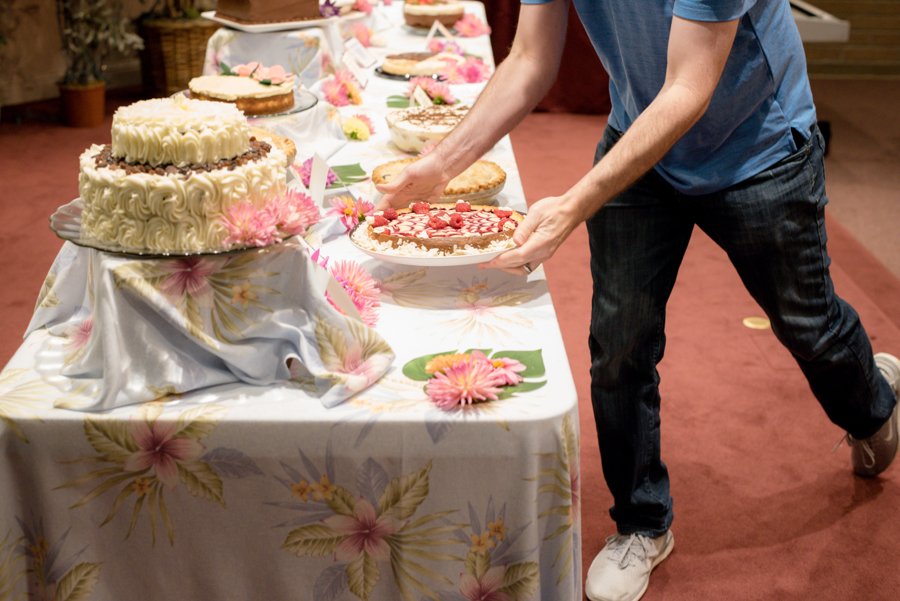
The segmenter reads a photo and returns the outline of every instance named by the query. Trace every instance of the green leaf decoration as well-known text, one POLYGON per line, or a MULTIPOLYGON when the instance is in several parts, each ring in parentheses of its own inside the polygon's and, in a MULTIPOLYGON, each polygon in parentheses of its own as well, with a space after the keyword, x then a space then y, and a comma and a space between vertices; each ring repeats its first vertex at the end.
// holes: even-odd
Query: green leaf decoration
POLYGON ((215 501, 224 507, 226 506, 223 494, 223 483, 221 477, 204 462, 194 461, 196 462, 177 462, 179 475, 181 480, 190 494, 215 501))
POLYGON ((517 385, 504 387, 498 395, 498 399, 504 399, 509 398, 515 394, 518 393, 526 392, 538 389, 544 386, 548 382, 545 380, 541 381, 535 382, 527 382, 529 381, 522 382, 517 385))
POLYGON ((374 559, 367 552, 361 552, 352 562, 347 565, 345 572, 348 579, 348 588, 353 594, 364 601, 367 601, 375 585, 380 579, 380 572, 374 559))
POLYGON ((387 102, 386 104, 388 108, 408 108, 410 105, 410 98, 402 95, 392 95, 387 98, 387 102))
POLYGON ((497 351, 492 357, 506 357, 517 360, 527 367, 525 370, 518 373, 523 377, 539 377, 545 375, 545 367, 543 362, 541 348, 533 351, 497 351))
POLYGON ((229 66, 223 62, 219 62, 219 65, 218 65, 222 75, 237 76, 237 73, 231 70, 229 66))
POLYGON ((330 499, 324 499, 325 504, 336 514, 348 516, 353 516, 356 500, 348 490, 339 485, 332 493, 330 499))
POLYGON ((368 174, 362 168, 359 163, 351 165, 343 165, 331 167, 331 169, 338 177, 339 181, 329 187, 333 188, 360 182, 368 178, 368 174))
POLYGON ((347 535, 341 534, 321 523, 312 523, 300 527, 291 531, 287 536, 281 548, 289 551, 298 557, 308 556, 313 557, 323 557, 333 553, 336 547, 347 535))
POLYGON ((425 371, 425 367, 429 361, 440 355, 457 353, 456 349, 448 351, 436 353, 419 357, 408 362, 402 367, 402 373, 408 378, 417 381, 427 381, 434 376, 425 371))
POLYGON ((99 579, 101 563, 79 563, 63 576, 58 585, 55 597, 56 601, 80 601, 90 597, 96 584, 99 579))
POLYGON ((508 566, 503 579, 503 584, 499 590, 508 594, 516 600, 523 600, 531 597, 539 583, 539 571, 537 562, 523 562, 508 566))
POLYGON ((464 353, 469 354, 476 350, 481 351, 486 357, 490 357, 491 355, 492 349, 469 349, 465 351, 464 352, 464 353))
POLYGON ((412 516, 417 508, 425 499, 429 492, 429 473, 433 466, 431 460, 427 465, 417 472, 398 478, 394 478, 387 486, 378 503, 378 516, 391 514, 398 519, 403 520, 412 516))
POLYGON ((490 553, 486 552, 482 552, 470 551, 466 556, 464 565, 467 572, 475 578, 480 581, 491 566, 491 560, 490 553))

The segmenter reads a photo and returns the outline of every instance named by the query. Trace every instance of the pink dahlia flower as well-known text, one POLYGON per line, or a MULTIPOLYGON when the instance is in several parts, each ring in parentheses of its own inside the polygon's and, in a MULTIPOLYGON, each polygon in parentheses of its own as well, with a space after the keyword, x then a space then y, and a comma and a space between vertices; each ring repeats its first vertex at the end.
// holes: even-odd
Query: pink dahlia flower
POLYGON ((491 32, 491 28, 472 13, 467 13, 453 25, 460 37, 477 37, 483 35, 489 35, 491 32))
POLYGON ((362 219, 371 214, 374 210, 374 203, 361 199, 355 202, 350 196, 341 196, 332 199, 329 201, 333 208, 328 211, 327 215, 335 215, 339 216, 345 227, 348 233, 362 219))
POLYGON ((474 57, 468 57, 464 62, 460 64, 448 62, 444 70, 441 74, 445 80, 452 84, 475 83, 481 82, 487 80, 490 76, 490 67, 482 61, 474 57))
POLYGON ((525 379, 518 374, 527 368, 527 367, 517 360, 506 357, 497 357, 492 359, 485 356, 484 353, 475 349, 472 353, 473 360, 483 362, 491 366, 495 374, 500 378, 503 385, 516 385, 525 379))
POLYGON ((267 205, 266 210, 275 221, 277 230, 281 236, 301 235, 305 234, 307 228, 318 222, 321 218, 318 208, 310 196, 296 190, 289 188, 284 196, 272 201, 267 205))
POLYGON ((244 202, 229 209, 223 223, 229 232, 223 243, 227 245, 236 244, 248 246, 265 246, 281 240, 277 228, 277 224, 273 215, 266 211, 258 209, 249 202, 244 202))
POLYGON ((335 106, 346 106, 350 104, 347 87, 344 83, 334 79, 326 80, 322 85, 322 90, 326 101, 335 106))
POLYGON ((469 404, 489 400, 497 400, 497 394, 501 392, 502 381, 491 365, 482 361, 470 361, 460 361, 438 373, 426 383, 426 394, 441 408, 447 409, 459 404, 469 404))
POLYGON ((362 12, 368 15, 374 10, 368 0, 356 0, 352 8, 354 10, 362 12))
MULTIPOLYGON (((291 168, 301 181, 301 182, 305 187, 309 188, 310 182, 313 157, 311 157, 303 162, 299 168, 292 166, 291 168)), ((326 188, 338 181, 336 173, 329 167, 326 179, 326 188)))
POLYGON ((329 272, 342 286, 360 313, 363 322, 371 327, 375 327, 378 319, 378 310, 381 304, 379 298, 380 288, 378 284, 367 271, 355 262, 347 260, 338 260, 329 268, 329 272))

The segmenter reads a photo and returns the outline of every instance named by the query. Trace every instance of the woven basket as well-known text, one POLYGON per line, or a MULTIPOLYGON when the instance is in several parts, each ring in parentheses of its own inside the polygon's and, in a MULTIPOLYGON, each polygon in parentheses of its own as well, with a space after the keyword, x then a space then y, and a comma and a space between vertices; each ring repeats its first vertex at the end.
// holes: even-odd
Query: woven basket
POLYGON ((195 19, 146 19, 139 23, 138 31, 144 42, 144 49, 141 53, 142 79, 144 94, 150 97, 166 97, 188 88, 188 82, 193 78, 202 75, 208 40, 221 26, 215 22, 202 18, 195 19))

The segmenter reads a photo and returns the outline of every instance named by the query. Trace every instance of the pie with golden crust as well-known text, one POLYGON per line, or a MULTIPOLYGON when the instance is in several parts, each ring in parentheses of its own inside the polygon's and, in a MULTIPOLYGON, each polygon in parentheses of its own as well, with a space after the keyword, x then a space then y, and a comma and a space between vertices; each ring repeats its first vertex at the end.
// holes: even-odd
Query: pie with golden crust
MULTIPOLYGON (((443 192, 442 196, 455 196, 473 194, 494 189, 504 184, 506 179, 506 172, 495 163, 485 160, 478 160, 459 175, 451 180, 443 192)), ((372 179, 375 184, 381 184, 390 182, 408 165, 418 160, 418 157, 394 161, 378 166, 373 170, 372 179)))
POLYGON ((466 61, 465 57, 453 53, 417 52, 397 54, 386 56, 381 67, 383 72, 395 75, 416 76, 432 76, 441 74, 447 67, 448 62, 462 63, 466 61))

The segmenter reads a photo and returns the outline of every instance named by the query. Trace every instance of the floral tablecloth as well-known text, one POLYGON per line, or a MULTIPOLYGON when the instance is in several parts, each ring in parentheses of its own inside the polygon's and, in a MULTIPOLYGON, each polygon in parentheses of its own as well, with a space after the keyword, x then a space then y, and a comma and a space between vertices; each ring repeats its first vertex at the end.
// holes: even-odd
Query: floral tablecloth
MULTIPOLYGON (((581 600, 578 400, 542 269, 525 278, 466 265, 451 267, 380 262, 354 249, 337 217, 328 217, 306 238, 331 262, 352 261, 369 273, 379 288, 377 317, 366 325, 320 299, 331 279, 310 258, 305 242, 294 239, 263 251, 243 252, 164 286, 173 264, 136 260, 65 244, 38 299, 34 327, 0 376, 0 598, 121 600, 126 599, 472 600, 476 599, 581 600), (516 357, 526 366, 521 384, 506 388, 495 401, 439 409, 423 390, 425 360, 434 355, 478 349, 488 357, 516 357), (116 378, 128 387, 149 361, 168 368, 169 380, 141 383, 139 402, 91 412, 116 378), (259 386, 243 379, 196 381, 198 373, 236 374, 228 366, 258 359, 220 357, 209 350, 238 340, 243 353, 268 352, 269 360, 259 361, 259 386), (134 306, 118 323, 87 323, 92 294, 120 294, 134 306), (162 303, 177 281, 204 301, 193 309, 169 295, 171 309, 147 316, 140 303, 162 303), (166 328, 192 321, 211 341, 175 345, 166 328), (250 322, 284 330, 244 330, 250 322), (102 335, 103 358, 89 339, 102 335), (297 273, 298 279, 271 277, 270 272, 297 273), (226 315, 240 336, 223 324, 226 315)), ((376 132, 367 142, 349 141, 328 160, 331 165, 360 164, 365 171, 400 154, 374 118, 376 132)), ((332 109, 342 120, 360 111, 376 116, 384 112, 385 100, 405 85, 371 78, 359 105, 332 109)), ((525 210, 525 204, 509 139, 503 139, 487 156, 507 169, 509 179, 498 203, 525 210)), ((398 25, 384 33, 391 50, 417 50, 417 37, 402 31, 397 4, 379 8, 398 25)), ((489 58, 488 38, 460 40, 489 58)), ((370 181, 352 185, 354 197, 372 198, 370 181)), ((454 86, 460 97, 477 95, 478 84, 454 86)), ((467 8, 484 17, 481 4, 467 3, 467 8)))

